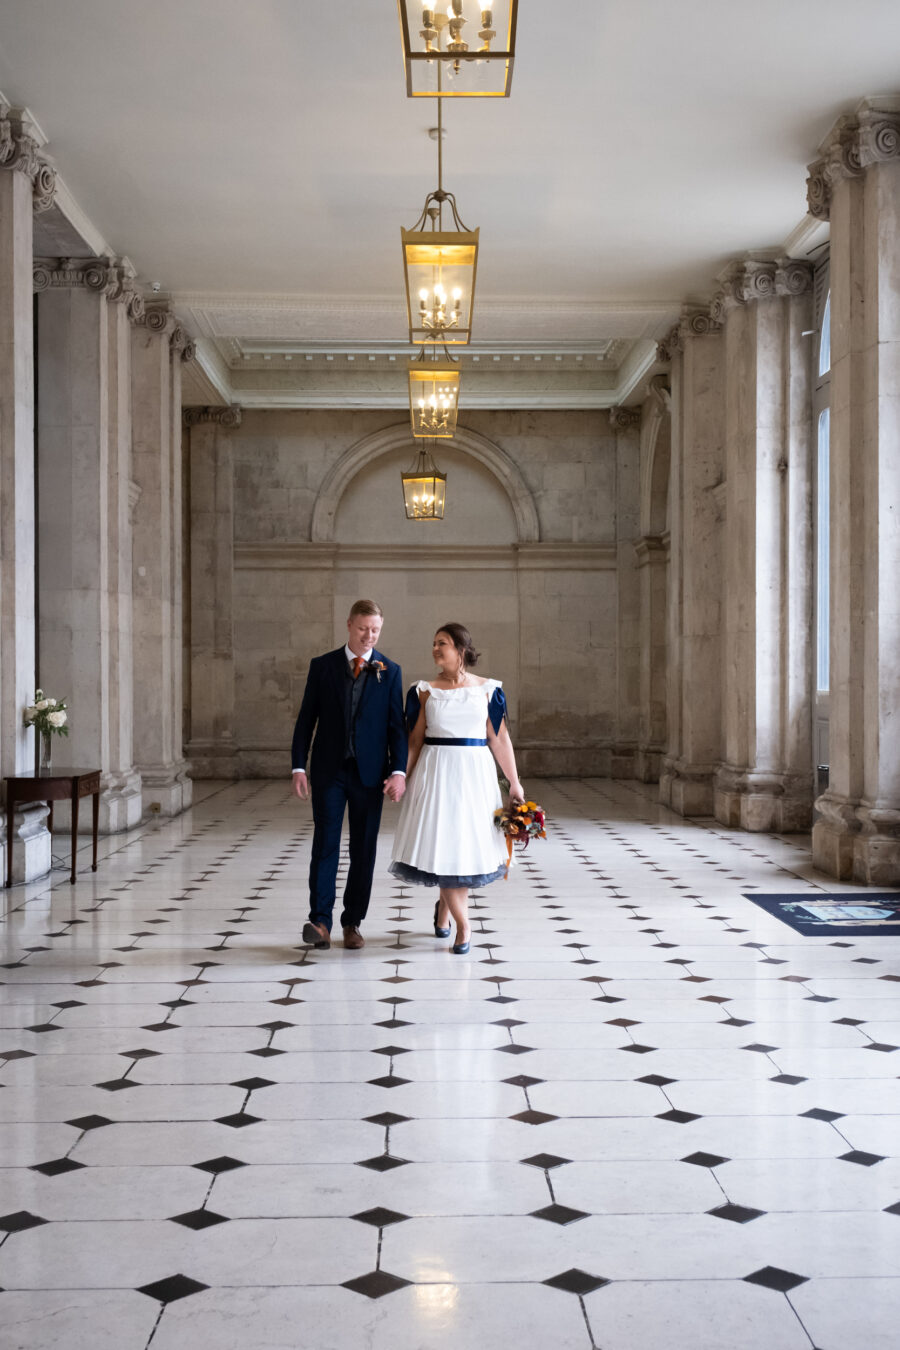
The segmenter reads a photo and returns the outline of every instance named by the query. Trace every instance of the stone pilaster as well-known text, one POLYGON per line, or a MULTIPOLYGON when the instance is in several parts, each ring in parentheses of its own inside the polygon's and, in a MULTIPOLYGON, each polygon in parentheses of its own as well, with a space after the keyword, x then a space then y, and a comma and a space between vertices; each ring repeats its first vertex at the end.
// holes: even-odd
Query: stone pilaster
POLYGON ((721 754, 721 611, 722 503, 724 460, 724 354, 719 325, 707 312, 688 311, 665 343, 672 357, 672 415, 668 629, 667 748, 660 775, 660 799, 681 815, 711 815, 713 806, 713 779, 721 754))
POLYGON ((182 329, 165 307, 149 305, 134 327, 132 337, 132 411, 133 443, 132 476, 137 490, 133 521, 134 673, 134 756, 141 777, 144 810, 171 817, 190 806, 193 792, 183 751, 182 702, 183 644, 181 362, 192 350, 182 329))
POLYGON ((610 425, 616 436, 616 484, 617 684, 616 738, 612 746, 610 772, 612 777, 631 778, 635 776, 635 759, 638 745, 640 712, 640 638, 639 618, 640 584, 633 545, 638 528, 641 408, 635 407, 615 407, 610 410, 610 425))
POLYGON ((739 262, 728 268, 711 310, 725 326, 725 502, 723 650, 723 760, 715 779, 715 816, 724 824, 751 830, 808 830, 812 816, 811 657, 811 480, 809 349, 803 333, 811 328, 811 268, 802 262, 739 262))
POLYGON ((898 283, 897 240, 900 235, 900 101, 867 99, 853 115, 838 121, 810 173, 810 208, 831 222, 832 399, 831 404, 831 571, 830 778, 828 791, 815 802, 818 816, 813 828, 814 864, 835 876, 877 886, 900 883, 900 568, 900 456, 900 287, 898 283))
POLYGON ((234 739, 234 678, 233 593, 234 547, 233 472, 230 431, 241 423, 240 408, 187 408, 184 419, 189 432, 190 500, 190 672, 192 694, 188 753, 195 778, 233 779, 238 776, 234 739))
MULTIPOLYGON (((23 727, 23 711, 33 697, 36 674, 35 663, 34 396, 32 285, 33 213, 52 205, 56 175, 40 156, 41 139, 26 114, 16 113, 0 98, 0 729, 0 774, 32 773, 35 762, 34 732, 23 727)), ((50 839, 44 824, 47 808, 40 805, 15 815, 14 878, 25 881, 48 871, 50 864, 50 839)), ((0 825, 3 848, 0 855, 5 872, 5 823, 0 825)))
POLYGON ((141 819, 140 780, 133 767, 131 751, 132 670, 131 647, 131 545, 126 496, 130 470, 130 341, 127 318, 142 308, 129 264, 105 259, 38 261, 33 272, 38 301, 39 398, 38 403, 40 684, 67 695, 71 730, 65 749, 66 762, 101 767, 100 825, 105 833, 134 827, 141 819))

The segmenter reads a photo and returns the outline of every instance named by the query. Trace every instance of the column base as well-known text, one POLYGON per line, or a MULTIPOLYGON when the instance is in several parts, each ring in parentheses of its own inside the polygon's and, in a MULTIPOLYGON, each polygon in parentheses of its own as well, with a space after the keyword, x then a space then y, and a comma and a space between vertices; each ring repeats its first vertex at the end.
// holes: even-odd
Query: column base
POLYGON ((236 780, 241 776, 236 755, 236 750, 232 740, 222 741, 194 739, 186 747, 190 762, 192 777, 201 780, 236 780))
POLYGON ((663 762, 659 780, 660 787, 659 801, 675 812, 685 817, 711 816, 713 812, 713 766, 689 766, 680 761, 673 761, 667 758, 663 762))
POLYGON ((664 750, 660 747, 646 746, 639 745, 634 756, 634 767, 633 778, 646 783, 656 783, 660 781, 664 750))
POLYGON ((716 773, 714 787, 714 816, 721 824, 751 832, 793 833, 809 830, 812 820, 813 784, 811 774, 796 775, 780 773, 765 773, 722 765, 716 773))
POLYGON ((828 792, 816 801, 817 818, 812 831, 813 859, 815 867, 837 879, 869 886, 897 886, 900 882, 900 810, 856 802, 828 792))
MULTIPOLYGON (((50 812, 45 804, 39 803, 15 813, 13 831, 13 861, 12 878, 14 883, 28 882, 39 879, 49 873, 51 866, 51 837, 45 823, 50 812)), ((7 870, 7 850, 9 846, 5 832, 6 828, 5 819, 0 823, 0 863, 2 867, 2 879, 0 885, 5 885, 7 870)))
POLYGON ((637 745, 633 742, 613 744, 610 751, 610 763, 609 774, 612 779, 635 779, 635 766, 637 751, 637 745))
POLYGON ((169 818, 180 814, 192 805, 192 783, 188 775, 190 766, 186 759, 169 766, 140 766, 143 817, 158 816, 169 818))

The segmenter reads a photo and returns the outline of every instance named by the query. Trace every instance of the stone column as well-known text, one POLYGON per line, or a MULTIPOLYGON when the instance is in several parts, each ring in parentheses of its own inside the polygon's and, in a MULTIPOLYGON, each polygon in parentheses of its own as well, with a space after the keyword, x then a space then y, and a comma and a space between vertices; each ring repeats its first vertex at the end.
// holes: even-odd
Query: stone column
MULTIPOLYGON (((15 112, 0 98, 0 775, 33 772, 35 764, 34 732, 23 726, 23 711, 33 698, 35 683, 35 515, 32 257, 33 253, 33 212, 52 206, 56 175, 38 154, 43 141, 27 114, 15 112)), ((44 824, 47 808, 40 805, 15 814, 14 878, 26 881, 47 871, 50 865, 50 839, 44 824)), ((0 825, 2 865, 6 871, 6 819, 0 825)))
POLYGON ((863 101, 854 115, 841 118, 824 144, 821 158, 810 168, 809 210, 831 222, 831 512, 830 777, 828 790, 816 803, 818 817, 813 828, 814 864, 836 877, 874 885, 900 885, 900 512, 900 274, 897 242, 900 237, 900 100, 863 101))
POLYGON ((640 691, 638 746, 635 762, 635 776, 643 782, 659 782, 661 761, 666 749, 666 677, 667 569, 669 553, 668 507, 670 460, 670 388, 667 376, 655 376, 651 382, 650 395, 644 405, 641 425, 639 526, 633 545, 640 589, 640 691))
POLYGON ((67 763, 101 767, 100 824, 105 833, 134 827, 141 818, 140 783, 131 761, 130 542, 127 513, 130 431, 128 310, 142 309, 142 300, 134 293, 132 268, 108 259, 38 261, 33 271, 38 300, 39 397, 38 402, 40 679, 42 686, 67 695, 71 726, 64 757, 67 763))
POLYGON ((723 324, 726 359, 725 420, 726 527, 724 549, 723 760, 715 779, 715 816, 721 823, 749 830, 782 831, 809 829, 812 814, 811 567, 811 422, 809 330, 812 324, 811 267, 799 261, 740 261, 727 269, 711 312, 723 324))
POLYGON ((634 778, 640 716, 640 584, 633 543, 638 533, 641 407, 615 407, 610 410, 610 425, 616 436, 616 550, 617 614, 616 672, 617 684, 616 730, 611 753, 610 773, 612 777, 634 778))
POLYGON ((183 752, 182 719, 182 450, 180 394, 182 357, 193 353, 184 332, 165 307, 153 306, 137 321, 132 336, 132 377, 133 477, 137 498, 133 516, 134 750, 136 765, 141 775, 144 810, 172 817, 191 805, 192 789, 183 752))
POLYGON ((233 473, 230 430, 241 425, 240 408, 192 408, 185 410, 185 421, 190 433, 190 553, 191 715, 188 751, 194 778, 232 779, 238 777, 234 738, 234 691, 233 592, 234 548, 233 473))
POLYGON ((668 652, 669 658, 667 707, 668 745, 660 776, 660 799, 684 816, 713 814, 713 779, 721 754, 721 563, 722 559, 724 355, 719 326, 704 312, 687 312, 663 346, 672 359, 672 417, 668 652))

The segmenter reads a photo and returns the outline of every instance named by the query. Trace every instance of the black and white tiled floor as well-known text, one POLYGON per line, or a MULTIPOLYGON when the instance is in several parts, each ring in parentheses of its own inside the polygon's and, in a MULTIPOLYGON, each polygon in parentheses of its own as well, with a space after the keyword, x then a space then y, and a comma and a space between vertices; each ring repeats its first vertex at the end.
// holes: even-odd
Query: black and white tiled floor
MULTIPOLYGON (((458 959, 430 935, 431 896, 398 885, 380 863, 364 952, 310 952, 300 944, 311 817, 281 783, 199 784, 193 811, 181 819, 106 842, 101 868, 8 891, 0 981, 0 1347, 4 1350, 296 1350, 811 1350, 896 1350, 900 1334, 900 940, 803 938, 751 905, 741 893, 836 889, 811 869, 804 840, 751 836, 671 816, 640 784, 557 780, 539 785, 554 828, 510 876, 478 895, 471 957, 458 959)), ((386 863, 394 808, 387 808, 381 843, 386 863)))

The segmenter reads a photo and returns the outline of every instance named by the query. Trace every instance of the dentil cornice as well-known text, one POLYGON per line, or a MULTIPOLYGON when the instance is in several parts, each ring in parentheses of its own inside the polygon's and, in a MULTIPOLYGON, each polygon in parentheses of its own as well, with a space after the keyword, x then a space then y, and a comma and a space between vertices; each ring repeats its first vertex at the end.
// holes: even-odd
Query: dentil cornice
POLYGON ((33 270, 33 288, 36 293, 59 288, 82 288, 105 296, 108 301, 125 305, 131 322, 138 322, 144 314, 145 304, 142 294, 137 290, 134 269, 127 259, 103 258, 75 259, 71 258, 35 259, 33 270))
POLYGON ((871 165, 900 159, 900 101, 896 98, 874 98, 864 100, 853 114, 846 114, 839 118, 820 148, 820 155, 809 167, 807 183, 807 200, 810 214, 819 219, 829 220, 833 187, 840 181, 860 176, 871 165))
POLYGON ((53 205, 56 191, 56 171, 39 152, 43 143, 35 126, 28 115, 20 110, 14 110, 0 97, 0 168, 22 173, 31 180, 33 195, 33 208, 36 213, 46 211, 53 205))
POLYGON ((188 427, 206 424, 213 424, 225 429, 235 429, 241 425, 242 411, 239 406, 217 407, 208 406, 204 407, 188 407, 184 409, 183 416, 184 424, 188 427))

